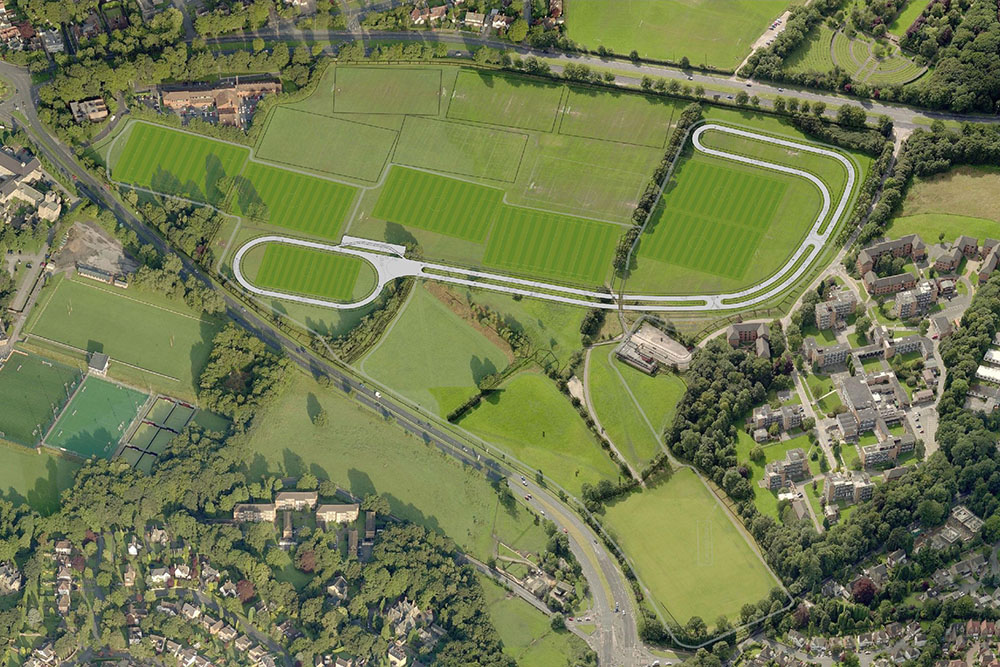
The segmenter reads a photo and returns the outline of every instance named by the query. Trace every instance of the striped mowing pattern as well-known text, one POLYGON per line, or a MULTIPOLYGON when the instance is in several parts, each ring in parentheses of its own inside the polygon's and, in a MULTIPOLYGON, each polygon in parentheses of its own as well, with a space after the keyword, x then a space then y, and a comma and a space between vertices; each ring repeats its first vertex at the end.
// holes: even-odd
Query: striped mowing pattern
POLYGON ((163 193, 183 196, 191 199, 212 203, 220 203, 226 194, 219 191, 216 184, 220 178, 236 176, 248 153, 248 149, 162 127, 141 123, 133 123, 124 152, 112 169, 113 179, 152 189, 163 193))
POLYGON ((267 224, 312 234, 339 241, 342 224, 346 218, 357 190, 350 186, 269 166, 253 163, 248 166, 240 181, 237 200, 238 208, 245 214, 258 200, 267 206, 267 224))
POLYGON ((356 257, 283 244, 272 243, 267 245, 255 283, 260 287, 345 301, 352 299, 359 272, 364 260, 356 257))
POLYGON ((505 206, 501 210, 485 254, 484 265, 568 281, 597 285, 603 282, 611 266, 617 240, 622 230, 616 225, 527 209, 505 206))
POLYGON ((737 279, 744 275, 785 194, 788 185, 778 178, 701 161, 696 158, 684 165, 677 177, 676 187, 665 196, 639 246, 639 256, 665 262, 715 275, 737 279))
POLYGON ((374 217, 396 223, 479 243, 485 242, 491 223, 502 200, 502 194, 500 190, 416 170, 394 167, 390 172, 373 212, 374 217))

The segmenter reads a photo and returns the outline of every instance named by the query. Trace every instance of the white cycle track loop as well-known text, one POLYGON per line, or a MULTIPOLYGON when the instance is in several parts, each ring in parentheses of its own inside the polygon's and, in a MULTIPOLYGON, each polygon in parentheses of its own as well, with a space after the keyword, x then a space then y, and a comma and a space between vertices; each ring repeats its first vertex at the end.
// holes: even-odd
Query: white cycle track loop
POLYGON ((232 263, 235 280, 246 290, 255 295, 334 309, 352 309, 362 307, 377 299, 387 284, 397 278, 411 276, 459 285, 595 308, 653 312, 712 311, 746 308, 766 301, 787 289, 809 270, 843 216, 857 178, 855 164, 836 151, 709 122, 698 127, 691 136, 695 149, 705 154, 803 178, 815 185, 822 197, 822 207, 808 233, 784 266, 762 282, 736 292, 702 295, 681 295, 623 294, 620 304, 617 295, 604 291, 587 290, 500 274, 410 259, 395 254, 395 247, 368 240, 363 245, 347 243, 333 244, 276 235, 253 238, 238 249, 232 263), (243 273, 242 262, 247 252, 256 247, 267 243, 279 243, 359 257, 373 265, 377 275, 376 285, 372 293, 358 301, 347 303, 262 288, 253 284, 243 273), (705 146, 700 138, 708 130, 720 132, 833 158, 846 167, 847 179, 844 190, 824 227, 833 199, 826 185, 814 175, 806 171, 705 146), (382 245, 385 252, 372 251, 382 245))

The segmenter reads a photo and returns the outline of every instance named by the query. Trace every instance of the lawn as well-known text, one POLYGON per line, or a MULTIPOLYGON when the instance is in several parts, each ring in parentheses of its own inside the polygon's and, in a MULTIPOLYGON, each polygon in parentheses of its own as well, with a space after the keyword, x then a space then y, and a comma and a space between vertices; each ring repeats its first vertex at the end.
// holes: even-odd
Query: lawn
POLYGON ((893 220, 887 233, 894 238, 912 233, 918 234, 929 245, 938 244, 942 233, 944 243, 951 243, 959 236, 964 234, 977 239, 981 242, 987 238, 1000 238, 1000 222, 988 219, 942 213, 923 213, 910 216, 898 217, 893 220))
POLYGON ((561 84, 543 83, 515 76, 499 75, 480 71, 462 70, 458 75, 447 113, 449 119, 491 124, 547 132, 554 131, 564 88, 561 84))
POLYGON ((903 37, 906 31, 921 14, 923 10, 928 4, 923 0, 907 0, 906 4, 899 12, 896 17, 888 26, 888 31, 892 34, 898 37, 903 37))
POLYGON ((611 269, 616 245, 624 228, 607 223, 511 206, 502 206, 486 249, 484 260, 486 266, 512 272, 544 277, 559 281, 598 286, 603 284, 611 269))
POLYGON ((440 98, 442 82, 442 73, 441 69, 421 68, 333 67, 335 77, 333 110, 338 113, 367 113, 376 114, 385 113, 415 115, 438 115, 440 108, 440 98))
POLYGON ((236 177, 248 155, 247 148, 144 122, 130 122, 129 127, 118 140, 118 144, 125 143, 119 154, 116 144, 114 153, 119 156, 112 163, 112 179, 165 193, 219 205, 228 193, 220 189, 219 179, 236 177))
MULTIPOLYGON (((749 451, 758 444, 742 429, 738 434, 737 449, 737 456, 739 464, 748 466, 751 472, 750 481, 755 497, 755 505, 759 512, 780 520, 777 507, 778 501, 777 493, 759 486, 758 482, 763 479, 765 464, 784 459, 787 452, 795 448, 800 448, 808 454, 812 445, 807 435, 802 435, 788 440, 762 445, 765 456, 763 464, 749 459, 749 451)), ((811 473, 816 473, 818 469, 818 463, 806 460, 811 473)))
POLYGON ((567 34, 569 38, 591 50, 603 46, 620 55, 628 55, 634 48, 642 58, 677 61, 686 56, 691 62, 729 70, 735 69, 749 52, 753 43, 789 5, 788 0, 662 0, 655 2, 648 0, 567 0, 565 9, 567 34))
MULTIPOLYGON (((926 219, 926 225, 934 224, 933 231, 927 229, 928 237, 923 238, 928 244, 937 242, 937 232, 946 231, 945 241, 951 242, 960 235, 1000 237, 1000 232, 996 225, 988 225, 987 221, 1000 221, 1000 168, 989 166, 974 167, 963 166, 926 178, 916 178, 903 203, 902 216, 913 216, 925 213, 947 214, 982 219, 978 222, 961 219, 952 221, 944 217, 926 219), (965 224, 976 225, 972 230, 965 230, 965 224), (964 225, 957 230, 953 225, 964 225)), ((901 226, 902 220, 896 220, 891 229, 895 234, 901 226)), ((917 218, 917 224, 925 221, 917 218)))
POLYGON ((407 435, 390 421, 381 419, 343 395, 339 388, 324 388, 303 374, 293 373, 291 385, 260 416, 250 434, 248 444, 255 457, 250 469, 252 477, 268 474, 297 477, 307 470, 322 479, 330 479, 359 497, 378 492, 386 496, 394 515, 447 535, 463 550, 485 561, 494 551, 494 530, 502 541, 516 548, 545 541, 544 531, 533 525, 531 515, 518 505, 510 516, 505 516, 497 495, 482 473, 464 468, 418 439, 407 435), (328 418, 326 425, 316 426, 311 420, 320 410, 325 410, 328 418))
POLYGON ((343 119, 314 114, 279 106, 273 111, 256 150, 256 156, 262 160, 324 173, 373 182, 378 180, 387 162, 398 133, 389 129, 343 119))
POLYGON ((81 385, 59 418, 46 439, 46 444, 73 452, 83 458, 94 456, 110 458, 122 436, 135 418, 140 408, 147 399, 149 395, 107 381, 91 375, 81 385))
POLYGON ((391 170, 373 212, 374 217, 392 222, 479 243, 485 242, 503 195, 501 190, 416 170, 396 167, 391 170), (434 193, 434 197, 428 197, 428 193, 434 193))
POLYGON ((608 506, 604 523, 633 562, 639 576, 657 602, 682 626, 693 616, 700 616, 711 628, 720 614, 732 620, 738 619, 742 605, 756 602, 767 596, 777 582, 746 540, 735 521, 691 469, 683 468, 673 473, 670 479, 608 506))
POLYGON ((804 41, 785 58, 783 64, 783 70, 790 72, 814 72, 825 73, 833 70, 835 66, 831 54, 831 43, 835 32, 822 22, 808 32, 804 41))
POLYGON ((0 438, 23 445, 34 446, 42 437, 78 382, 81 374, 77 369, 47 360, 39 356, 15 353, 0 368, 0 404, 3 408, 0 412, 0 438))
POLYGON ((112 357, 110 371, 112 375, 125 369, 116 368, 116 361, 122 361, 169 377, 149 377, 149 382, 162 386, 166 392, 196 393, 196 380, 210 352, 211 340, 221 327, 221 320, 208 318, 194 312, 181 302, 131 288, 127 290, 97 285, 88 281, 56 278, 47 296, 43 295, 29 328, 30 333, 90 352, 99 351, 112 357))
POLYGON ((538 469, 572 494, 580 496, 582 483, 594 484, 603 479, 616 480, 619 471, 609 456, 601 447, 567 397, 561 394, 552 380, 537 372, 527 371, 518 374, 506 382, 460 421, 460 427, 505 450, 532 469, 538 469))
POLYGON ((21 502, 26 502, 34 509, 45 516, 58 510, 60 492, 72 486, 75 474, 81 464, 45 450, 36 451, 18 446, 5 446, 0 452, 4 464, 0 469, 0 497, 17 505, 21 502))
POLYGON ((352 203, 357 192, 356 188, 327 180, 257 163, 251 163, 239 179, 235 204, 242 214, 261 219, 271 225, 339 241, 343 224, 346 220, 352 203))
POLYGON ((492 580, 482 575, 477 575, 485 597, 487 612, 500 637, 505 653, 522 667, 548 667, 567 664, 579 664, 571 661, 587 651, 586 643, 568 630, 554 631, 547 616, 519 598, 509 593, 492 580))
POLYGON ((265 248, 259 270, 253 281, 257 286, 287 292, 327 298, 336 301, 347 302, 370 293, 375 286, 376 280, 374 269, 367 261, 356 256, 279 243, 268 243, 265 248))
POLYGON ((424 117, 406 117, 393 157, 393 163, 457 175, 513 183, 517 177, 523 155, 529 138, 527 134, 492 128, 450 122, 424 117))
POLYGON ((417 285, 409 302, 379 344, 361 361, 361 369, 373 378, 437 414, 445 416, 477 391, 477 383, 485 377, 504 369, 509 364, 506 349, 474 327, 422 285, 417 285))
POLYGON ((627 93, 607 93, 589 89, 571 88, 563 110, 559 130, 561 134, 661 148, 665 145, 673 119, 683 110, 684 103, 678 100, 657 98, 627 93))

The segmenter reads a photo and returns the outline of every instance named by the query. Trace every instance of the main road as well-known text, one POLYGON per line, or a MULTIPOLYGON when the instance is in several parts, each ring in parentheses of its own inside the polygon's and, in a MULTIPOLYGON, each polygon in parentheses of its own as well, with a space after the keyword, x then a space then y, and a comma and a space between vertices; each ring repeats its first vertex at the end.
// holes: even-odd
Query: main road
POLYGON ((254 313, 208 277, 191 259, 177 252, 161 237, 111 195, 110 190, 75 162, 69 149, 49 133, 39 120, 35 108, 38 99, 26 69, 0 61, 0 76, 10 82, 14 89, 10 97, 0 103, 0 119, 24 126, 42 153, 64 176, 77 182, 82 195, 114 213, 118 219, 136 232, 141 242, 151 244, 162 254, 179 254, 185 274, 192 275, 224 297, 230 318, 277 350, 282 351, 302 369, 316 376, 325 375, 354 400, 393 419, 400 427, 466 464, 483 470, 494 479, 506 479, 512 488, 528 489, 532 495, 532 505, 565 532, 590 588, 593 604, 592 615, 597 628, 590 641, 602 664, 625 667, 651 663, 656 658, 640 641, 631 602, 631 588, 615 559, 586 523, 551 491, 526 479, 522 484, 520 471, 486 453, 476 453, 474 442, 464 440, 441 425, 425 419, 403 403, 358 379, 349 369, 333 364, 287 337, 284 333, 254 313), (616 604, 628 608, 628 613, 615 613, 616 604))

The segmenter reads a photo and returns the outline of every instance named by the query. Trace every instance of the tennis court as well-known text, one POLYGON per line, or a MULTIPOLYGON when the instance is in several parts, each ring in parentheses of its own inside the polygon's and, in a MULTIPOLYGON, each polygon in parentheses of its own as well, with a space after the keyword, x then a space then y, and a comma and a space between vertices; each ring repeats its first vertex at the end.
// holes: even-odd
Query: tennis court
POLYGON ((166 420, 169 416, 175 405, 173 401, 162 396, 157 398, 153 406, 145 416, 144 420, 160 425, 164 424, 166 420))
POLYGON ((163 426, 174 431, 179 432, 183 430, 194 415, 195 409, 189 406, 181 404, 176 404, 165 422, 163 422, 163 426))
POLYGON ((135 418, 139 410, 148 397, 144 393, 91 376, 86 379, 72 398, 46 439, 46 444, 74 453, 84 458, 95 456, 110 457, 114 452, 119 441, 135 418))

